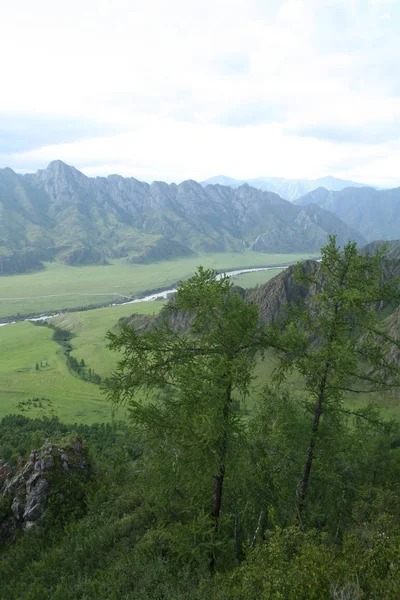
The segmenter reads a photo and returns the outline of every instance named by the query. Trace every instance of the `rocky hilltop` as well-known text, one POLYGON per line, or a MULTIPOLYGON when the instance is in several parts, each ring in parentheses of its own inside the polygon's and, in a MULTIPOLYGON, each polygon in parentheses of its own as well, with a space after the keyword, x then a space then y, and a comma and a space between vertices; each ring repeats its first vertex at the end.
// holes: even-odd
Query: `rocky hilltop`
POLYGON ((28 462, 20 464, 16 470, 11 468, 8 463, 0 460, 0 545, 12 540, 18 531, 24 532, 42 522, 49 511, 53 510, 53 518, 60 518, 66 506, 70 510, 72 505, 78 510, 84 499, 82 484, 90 478, 90 470, 82 444, 78 439, 62 448, 47 441, 39 451, 32 450, 28 462))
POLYGON ((0 274, 23 272, 40 268, 42 261, 57 259, 71 265, 105 264, 108 258, 125 257, 133 262, 149 262, 198 253, 252 250, 260 252, 317 252, 325 244, 330 233, 336 234, 340 244, 352 239, 364 244, 364 238, 354 229, 345 224, 335 215, 317 206, 297 207, 274 193, 261 191, 245 184, 235 189, 220 185, 201 185, 191 179, 178 185, 159 182, 149 184, 116 175, 91 178, 60 161, 54 161, 45 169, 34 174, 20 175, 7 168, 0 171, 0 274))

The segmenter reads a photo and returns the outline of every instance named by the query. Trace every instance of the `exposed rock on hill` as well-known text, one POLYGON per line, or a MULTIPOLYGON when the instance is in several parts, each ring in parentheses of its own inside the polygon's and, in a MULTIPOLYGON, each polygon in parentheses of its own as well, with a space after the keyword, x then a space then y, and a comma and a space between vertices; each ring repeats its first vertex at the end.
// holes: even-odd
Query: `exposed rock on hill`
MULTIPOLYGON (((260 321, 264 324, 271 324, 281 316, 287 303, 297 303, 302 300, 306 300, 310 293, 310 289, 297 283, 294 276, 294 265, 286 269, 263 285, 258 288, 248 290, 246 297, 249 302, 253 302, 258 305, 260 321)), ((315 274, 318 269, 318 262, 310 260, 302 263, 302 271, 308 274, 315 274)))
POLYGON ((12 469, 8 464, 0 460, 0 545, 12 540, 17 530, 25 531, 42 522, 49 510, 55 511, 56 518, 70 510, 76 511, 82 508, 84 501, 84 493, 81 485, 90 478, 90 470, 81 441, 77 440, 63 447, 46 442, 39 451, 33 450, 27 463, 19 465, 17 470, 12 469))
POLYGON ((386 249, 386 257, 391 260, 400 260, 400 240, 396 240, 388 241, 378 240, 368 244, 362 249, 366 252, 372 255, 375 254, 378 249, 385 245, 386 249))

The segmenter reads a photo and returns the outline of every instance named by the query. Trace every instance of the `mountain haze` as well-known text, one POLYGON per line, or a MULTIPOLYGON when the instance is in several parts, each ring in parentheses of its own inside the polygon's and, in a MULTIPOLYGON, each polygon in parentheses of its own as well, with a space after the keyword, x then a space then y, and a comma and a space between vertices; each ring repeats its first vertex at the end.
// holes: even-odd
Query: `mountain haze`
POLYGON ((398 239, 400 231, 400 188, 385 190, 377 190, 371 187, 357 188, 352 187, 339 191, 332 191, 322 188, 316 190, 295 201, 296 205, 304 207, 311 204, 319 206, 323 209, 333 212, 351 227, 355 227, 369 241, 398 239))
POLYGON ((317 252, 325 244, 329 233, 337 233, 339 244, 351 239, 364 244, 364 239, 357 231, 346 225, 335 215, 316 206, 303 208, 292 204, 273 193, 260 191, 245 184, 235 189, 219 185, 204 186, 190 179, 178 185, 159 182, 149 184, 116 175, 91 178, 60 161, 54 161, 45 169, 34 174, 20 175, 7 168, 0 170, 0 274, 23 272, 40 268, 41 261, 58 260, 71 265, 105 264, 108 258, 126 257, 130 261, 143 263, 206 252, 242 251, 248 249, 260 252, 317 252))
POLYGON ((321 187, 331 190, 341 190, 347 187, 363 187, 365 184, 362 184, 329 176, 320 178, 314 180, 304 179, 290 179, 284 178, 266 177, 251 179, 239 180, 223 176, 216 176, 202 182, 202 185, 217 184, 229 186, 233 188, 237 188, 246 183, 251 186, 261 190, 273 192, 288 200, 293 201, 311 191, 321 187))

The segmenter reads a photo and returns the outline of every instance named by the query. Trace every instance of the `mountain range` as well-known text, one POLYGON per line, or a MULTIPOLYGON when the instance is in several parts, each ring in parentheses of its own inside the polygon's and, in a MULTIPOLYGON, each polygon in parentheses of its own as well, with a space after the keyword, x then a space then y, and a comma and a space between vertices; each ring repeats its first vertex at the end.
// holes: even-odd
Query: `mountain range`
POLYGON ((235 179, 224 176, 216 176, 202 182, 203 186, 214 184, 229 186, 233 188, 237 188, 247 183, 247 184, 260 190, 273 192, 288 200, 293 201, 303 196, 309 192, 321 187, 330 190, 339 191, 348 187, 363 187, 365 184, 358 183, 329 176, 316 179, 294 179, 270 177, 264 177, 252 179, 240 180, 235 179))
POLYGON ((296 205, 303 207, 314 204, 325 210, 333 212, 351 227, 355 228, 369 241, 398 239, 400 232, 400 188, 384 190, 379 190, 369 187, 358 188, 352 187, 337 191, 330 191, 323 188, 319 188, 294 201, 296 205))
POLYGON ((293 204, 274 193, 262 191, 245 184, 235 188, 218 185, 201 185, 190 179, 177 185, 158 182, 150 184, 117 175, 91 178, 60 161, 53 161, 48 167, 33 174, 20 175, 8 168, 0 169, 0 274, 25 272, 42 268, 42 261, 58 260, 72 265, 105 264, 108 258, 125 257, 130 261, 143 263, 206 252, 242 251, 247 249, 263 252, 317 252, 325 244, 329 233, 336 233, 340 244, 351 238, 361 244, 365 243, 364 237, 334 214, 315 205, 301 207, 293 204))

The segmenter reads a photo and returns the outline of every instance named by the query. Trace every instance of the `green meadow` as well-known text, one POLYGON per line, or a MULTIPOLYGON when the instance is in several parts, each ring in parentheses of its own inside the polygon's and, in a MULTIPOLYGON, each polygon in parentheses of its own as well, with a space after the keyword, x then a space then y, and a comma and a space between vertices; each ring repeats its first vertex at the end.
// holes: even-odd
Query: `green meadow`
POLYGON ((246 273, 239 275, 233 276, 231 279, 234 284, 244 288, 249 288, 264 284, 271 279, 277 275, 282 271, 282 268, 278 268, 273 270, 265 271, 261 271, 246 273))
MULTIPOLYGON (((69 423, 78 422, 82 423, 105 422, 112 419, 112 408, 102 395, 99 386, 82 380, 68 370, 63 349, 58 343, 52 340, 53 330, 44 326, 40 326, 27 322, 23 322, 5 326, 0 328, 0 345, 1 349, 0 372, 0 417, 12 413, 21 413, 27 416, 47 416, 56 415, 63 421, 69 423)), ((107 330, 112 328, 120 317, 127 316, 133 312, 132 305, 128 305, 68 314, 68 323, 59 321, 58 326, 64 325, 77 335, 72 340, 75 355, 102 376, 109 374, 116 364, 117 356, 106 348, 105 335, 107 330)), ((157 311, 162 307, 162 302, 155 303, 140 303, 133 305, 135 312, 146 314, 157 311)), ((119 416, 123 416, 123 410, 119 410, 119 416)))
POLYGON ((71 342, 73 349, 72 353, 79 361, 83 358, 86 364, 103 377, 109 375, 116 365, 119 356, 107 349, 105 336, 107 331, 112 329, 120 318, 136 313, 152 315, 158 313, 166 301, 160 301, 137 303, 128 305, 109 307, 87 311, 66 313, 55 318, 51 322, 61 328, 69 331, 75 335, 71 342))
MULTIPOLYGON (((193 274, 199 265, 209 268, 230 270, 249 267, 286 265, 317 255, 305 254, 266 254, 247 251, 243 253, 218 253, 199 255, 194 257, 154 263, 147 265, 131 264, 121 259, 111 261, 111 265, 97 266, 73 267, 58 263, 48 263, 45 269, 34 273, 0 277, 0 319, 17 315, 37 314, 64 309, 70 309, 121 301, 153 290, 166 288, 193 274)), ((258 280, 255 272, 254 280, 258 280)))
MULTIPOLYGON (((167 287, 193 273, 199 263, 217 269, 230 269, 264 265, 282 265, 302 259, 302 255, 270 255, 251 253, 233 254, 207 255, 181 261, 170 261, 153 265, 130 265, 122 261, 115 261, 111 266, 76 268, 58 264, 50 264, 45 271, 27 275, 0 278, 1 292, 0 313, 3 317, 12 314, 56 310, 62 306, 99 302, 98 292, 103 289, 120 291, 101 296, 101 301, 111 301, 118 296, 138 294, 151 289, 167 287)), ((52 339, 53 332, 50 328, 26 322, 0 327, 0 417, 12 413, 22 413, 31 416, 56 415, 66 422, 88 423, 109 421, 113 416, 112 408, 102 395, 98 385, 84 381, 68 370, 63 348, 52 339)), ((115 367, 118 356, 107 349, 105 337, 108 330, 112 329, 119 319, 133 313, 148 314, 158 313, 165 301, 158 301, 106 307, 90 310, 64 313, 52 319, 52 323, 75 334, 71 341, 73 348, 72 355, 102 377, 107 376, 115 367)), ((378 404, 388 416, 400 419, 400 406, 397 398, 386 395, 359 394, 348 398, 348 404, 357 408, 372 403, 378 404)), ((260 271, 235 276, 232 282, 243 287, 250 287, 263 284, 280 272, 280 268, 269 271, 260 271)), ((254 379, 255 396, 270 379, 275 362, 268 354, 257 366, 254 379)), ((287 384, 295 391, 301 389, 301 380, 293 374, 287 384)), ((124 410, 119 408, 118 417, 124 416, 124 410)))
MULTIPOLYGON (((52 340, 53 331, 49 328, 25 322, 0 328, 2 356, 0 363, 0 417, 12 413, 20 413, 30 416, 57 415, 63 421, 69 423, 77 422, 81 423, 106 422, 113 418, 112 408, 102 395, 99 386, 82 380, 68 370, 62 346, 52 340), (35 368, 37 362, 40 370, 35 368)), ((103 377, 108 375, 115 367, 119 356, 107 350, 105 337, 108 330, 112 329, 119 319, 133 313, 152 314, 159 313, 164 301, 110 307, 61 315, 51 321, 56 325, 75 334, 71 341, 74 355, 79 361, 83 358, 86 365, 103 377)), ((400 406, 398 398, 380 394, 362 394, 355 396, 348 396, 346 405, 357 409, 374 402, 381 407, 386 416, 400 419, 400 406)), ((267 353, 263 360, 258 362, 253 379, 254 392, 253 397, 259 397, 264 385, 270 382, 275 360, 267 353)), ((300 392, 302 385, 301 379, 293 373, 287 384, 294 392, 300 392)), ((119 409, 116 417, 123 418, 125 409, 119 409)), ((250 400, 245 408, 251 412, 253 404, 250 400)))

